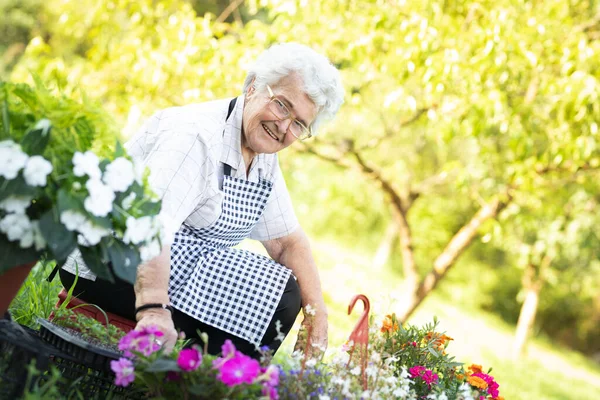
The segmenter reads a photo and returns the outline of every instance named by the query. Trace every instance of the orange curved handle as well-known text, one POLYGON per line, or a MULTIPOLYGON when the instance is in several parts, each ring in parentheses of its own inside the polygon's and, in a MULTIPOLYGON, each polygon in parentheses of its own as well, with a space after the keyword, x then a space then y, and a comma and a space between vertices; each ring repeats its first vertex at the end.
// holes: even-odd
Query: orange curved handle
POLYGON ((353 342, 352 348, 350 350, 350 357, 348 361, 349 366, 354 352, 358 345, 360 356, 361 372, 363 384, 363 389, 367 391, 368 385, 366 371, 368 356, 369 328, 369 320, 368 320, 370 309, 370 303, 367 297, 361 293, 352 298, 348 307, 348 314, 349 316, 358 300, 362 300, 364 304, 364 309, 355 327, 349 337, 349 341, 353 342))

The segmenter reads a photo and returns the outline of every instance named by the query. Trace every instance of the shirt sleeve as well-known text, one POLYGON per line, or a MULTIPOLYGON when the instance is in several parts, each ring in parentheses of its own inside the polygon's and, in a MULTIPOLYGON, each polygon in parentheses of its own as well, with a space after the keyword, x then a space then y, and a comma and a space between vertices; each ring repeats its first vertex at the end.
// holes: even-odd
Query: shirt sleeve
POLYGON ((250 238, 256 240, 263 241, 275 239, 291 234, 297 229, 299 225, 286 184, 277 162, 274 173, 273 187, 263 214, 250 234, 250 238))
POLYGON ((205 196, 208 179, 214 172, 214 165, 211 161, 209 149, 206 143, 199 134, 196 124, 192 123, 177 123, 178 117, 175 112, 170 115, 163 115, 158 117, 157 134, 156 142, 145 160, 145 164, 150 170, 149 184, 162 200, 162 205, 160 217, 165 229, 165 244, 172 244, 173 237, 183 223, 205 196))

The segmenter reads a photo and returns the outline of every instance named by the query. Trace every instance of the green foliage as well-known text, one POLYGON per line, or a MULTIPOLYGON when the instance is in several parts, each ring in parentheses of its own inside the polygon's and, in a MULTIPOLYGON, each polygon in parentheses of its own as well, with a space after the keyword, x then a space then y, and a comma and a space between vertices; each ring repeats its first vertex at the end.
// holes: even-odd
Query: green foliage
POLYGON ((72 329, 81 333, 87 338, 92 340, 92 343, 99 342, 109 345, 116 349, 120 339, 125 335, 124 331, 108 322, 108 318, 104 312, 100 309, 106 318, 106 323, 102 323, 93 318, 87 316, 81 313, 76 312, 76 308, 87 306, 96 306, 89 304, 84 304, 71 308, 64 307, 68 302, 68 297, 60 308, 55 310, 52 322, 57 325, 72 329))

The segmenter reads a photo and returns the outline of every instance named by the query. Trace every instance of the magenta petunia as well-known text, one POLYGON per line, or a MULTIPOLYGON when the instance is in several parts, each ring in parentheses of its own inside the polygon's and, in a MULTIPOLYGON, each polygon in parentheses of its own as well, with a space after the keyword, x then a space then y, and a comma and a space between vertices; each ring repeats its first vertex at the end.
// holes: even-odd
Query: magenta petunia
POLYGON ((201 365, 202 359, 202 355, 197 348, 186 348, 188 349, 183 349, 180 353, 178 357, 177 362, 180 368, 185 371, 193 371, 197 369, 201 365))
POLYGON ((263 372, 264 380, 265 378, 265 383, 270 386, 277 386, 279 383, 279 375, 280 371, 278 367, 274 365, 269 365, 269 367, 263 372))
POLYGON ((222 346, 222 357, 225 358, 233 357, 234 356, 236 352, 236 348, 234 344, 228 338, 222 346))
POLYGON ((426 368, 423 366, 417 365, 410 368, 409 369, 409 373, 413 379, 414 378, 419 377, 424 372, 426 368))
POLYGON ((137 330, 132 330, 119 341, 118 349, 122 351, 125 356, 131 358, 134 356, 133 352, 140 353, 147 357, 160 349, 160 346, 156 340, 165 335, 155 326, 150 326, 137 330))
POLYGON ((244 383, 251 384, 258 376, 260 372, 260 365, 257 360, 237 352, 235 356, 227 360, 220 366, 217 378, 223 382, 227 386, 232 387, 244 383))
POLYGON ((437 384, 438 380, 439 379, 438 374, 433 373, 431 370, 427 369, 421 376, 421 378, 428 386, 431 389, 432 384, 437 384))
POLYGON ((110 364, 111 366, 111 370, 116 374, 115 383, 116 386, 121 386, 125 387, 135 380, 135 373, 133 363, 128 359, 123 357, 118 360, 112 360, 110 364))
POLYGON ((279 396, 276 388, 271 386, 267 384, 266 384, 262 386, 262 395, 268 399, 271 400, 278 400, 279 396))

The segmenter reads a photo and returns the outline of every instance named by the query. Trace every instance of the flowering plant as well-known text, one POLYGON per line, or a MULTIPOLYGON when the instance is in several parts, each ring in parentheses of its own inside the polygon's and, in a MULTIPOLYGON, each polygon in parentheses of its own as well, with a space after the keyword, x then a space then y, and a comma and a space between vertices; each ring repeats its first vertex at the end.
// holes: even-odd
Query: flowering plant
POLYGON ((114 280, 107 264, 112 263, 114 273, 120 278, 134 282, 137 264, 160 253, 161 228, 157 217, 160 210, 160 202, 150 189, 145 171, 130 159, 119 143, 111 150, 107 139, 113 140, 117 136, 111 124, 95 106, 86 101, 79 103, 60 95, 52 95, 39 81, 35 88, 26 85, 0 82, 0 105, 2 112, 0 125, 0 274, 15 266, 31 262, 43 257, 62 263, 77 248, 86 264, 94 273, 105 279, 114 280))
POLYGON ((394 314, 385 316, 378 334, 372 337, 373 348, 380 352, 385 360, 394 366, 397 376, 402 376, 406 370, 413 383, 413 389, 420 398, 450 398, 468 398, 465 393, 472 392, 475 399, 482 400, 487 399, 502 400, 498 389, 499 385, 491 375, 483 373, 481 366, 472 365, 465 370, 463 364, 456 361, 445 352, 450 341, 455 339, 437 331, 438 322, 435 317, 433 322, 422 327, 410 326, 404 326, 399 322, 394 314))
POLYGON ((120 340, 119 347, 125 357, 111 362, 111 368, 115 374, 115 385, 120 386, 128 386, 135 381, 138 387, 143 389, 149 398, 222 399, 247 399, 251 398, 278 399, 276 387, 279 382, 279 368, 265 360, 262 364, 258 361, 237 351, 231 341, 227 340, 223 346, 221 355, 218 357, 207 354, 206 347, 202 349, 196 345, 174 351, 168 355, 164 353, 157 340, 164 334, 154 327, 147 327, 143 329, 131 331, 120 340))

